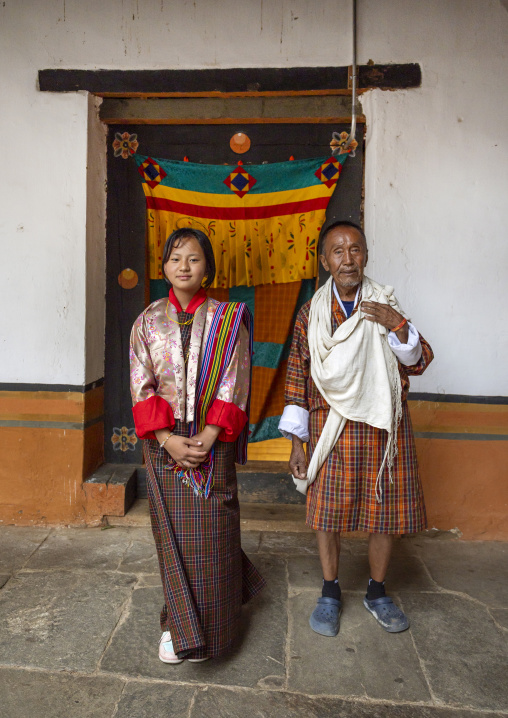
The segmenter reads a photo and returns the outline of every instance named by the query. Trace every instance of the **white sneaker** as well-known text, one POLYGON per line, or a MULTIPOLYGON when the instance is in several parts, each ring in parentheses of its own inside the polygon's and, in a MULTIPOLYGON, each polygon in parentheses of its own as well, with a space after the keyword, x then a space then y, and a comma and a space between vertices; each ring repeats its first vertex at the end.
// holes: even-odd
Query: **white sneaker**
POLYGON ((174 651, 170 631, 165 631, 167 632, 163 632, 159 644, 159 658, 163 663, 178 664, 184 661, 182 659, 178 658, 174 651))

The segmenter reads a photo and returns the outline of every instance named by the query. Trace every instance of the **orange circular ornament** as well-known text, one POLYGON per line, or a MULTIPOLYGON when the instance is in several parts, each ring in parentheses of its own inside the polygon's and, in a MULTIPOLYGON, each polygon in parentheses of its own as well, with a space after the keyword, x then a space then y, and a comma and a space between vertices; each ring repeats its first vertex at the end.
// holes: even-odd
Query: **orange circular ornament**
POLYGON ((245 133, 239 132, 234 134, 231 138, 230 143, 230 147, 232 151, 238 154, 242 154, 246 152, 250 149, 251 145, 251 141, 249 137, 245 133))
POLYGON ((131 289, 135 287, 138 283, 138 276, 136 272, 129 268, 125 268, 118 276, 118 282, 122 288, 127 289, 131 289))

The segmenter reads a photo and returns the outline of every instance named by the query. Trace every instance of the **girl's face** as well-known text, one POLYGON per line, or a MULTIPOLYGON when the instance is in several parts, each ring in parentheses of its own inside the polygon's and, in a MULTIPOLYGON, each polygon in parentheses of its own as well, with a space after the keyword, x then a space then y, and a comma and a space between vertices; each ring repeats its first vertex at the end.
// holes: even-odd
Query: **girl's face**
POLYGON ((193 237, 186 238, 184 237, 176 247, 173 247, 168 260, 164 266, 164 273, 175 289, 194 294, 200 289, 206 272, 206 260, 202 249, 198 241, 193 237))

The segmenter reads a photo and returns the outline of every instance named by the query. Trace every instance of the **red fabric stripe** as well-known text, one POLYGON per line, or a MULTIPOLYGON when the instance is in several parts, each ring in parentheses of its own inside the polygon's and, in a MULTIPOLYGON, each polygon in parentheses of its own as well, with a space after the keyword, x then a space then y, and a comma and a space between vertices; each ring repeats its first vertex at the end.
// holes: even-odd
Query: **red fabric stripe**
POLYGON ((174 415, 171 407, 167 401, 158 395, 152 395, 151 397, 134 405, 132 409, 137 436, 141 439, 156 439, 154 431, 160 429, 169 428, 171 431, 175 425, 174 415))
POLYGON ((173 201, 163 198, 146 196, 146 204, 148 209, 163 210, 199 218, 233 220, 243 219, 248 220, 303 213, 321 209, 326 209, 329 202, 329 197, 324 197, 282 204, 257 207, 215 207, 195 205, 173 201))
MULTIPOLYGON (((193 314, 206 299, 207 295, 204 289, 200 288, 191 300, 189 304, 185 310, 185 312, 193 314)), ((169 289, 169 301, 173 304, 177 311, 177 312, 181 312, 182 308, 179 302, 174 293, 173 288, 169 289)))
POLYGON ((206 425, 210 424, 221 427, 224 430, 219 434, 218 439, 225 442, 235 442, 248 420, 247 414, 233 403, 227 402, 217 399, 215 399, 207 413, 206 420, 206 425))

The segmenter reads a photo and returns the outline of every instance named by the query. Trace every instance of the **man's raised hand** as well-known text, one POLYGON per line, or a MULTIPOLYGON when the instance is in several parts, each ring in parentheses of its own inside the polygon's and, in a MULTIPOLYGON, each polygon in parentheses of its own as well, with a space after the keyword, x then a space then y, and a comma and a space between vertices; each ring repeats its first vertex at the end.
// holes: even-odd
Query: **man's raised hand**
MULTIPOLYGON (((361 308, 367 321, 377 322, 390 331, 404 321, 404 317, 400 313, 393 309, 390 305, 377 302, 367 301, 361 301, 361 308)), ((396 333, 397 337, 402 344, 407 344, 409 333, 408 326, 406 322, 396 333)))

